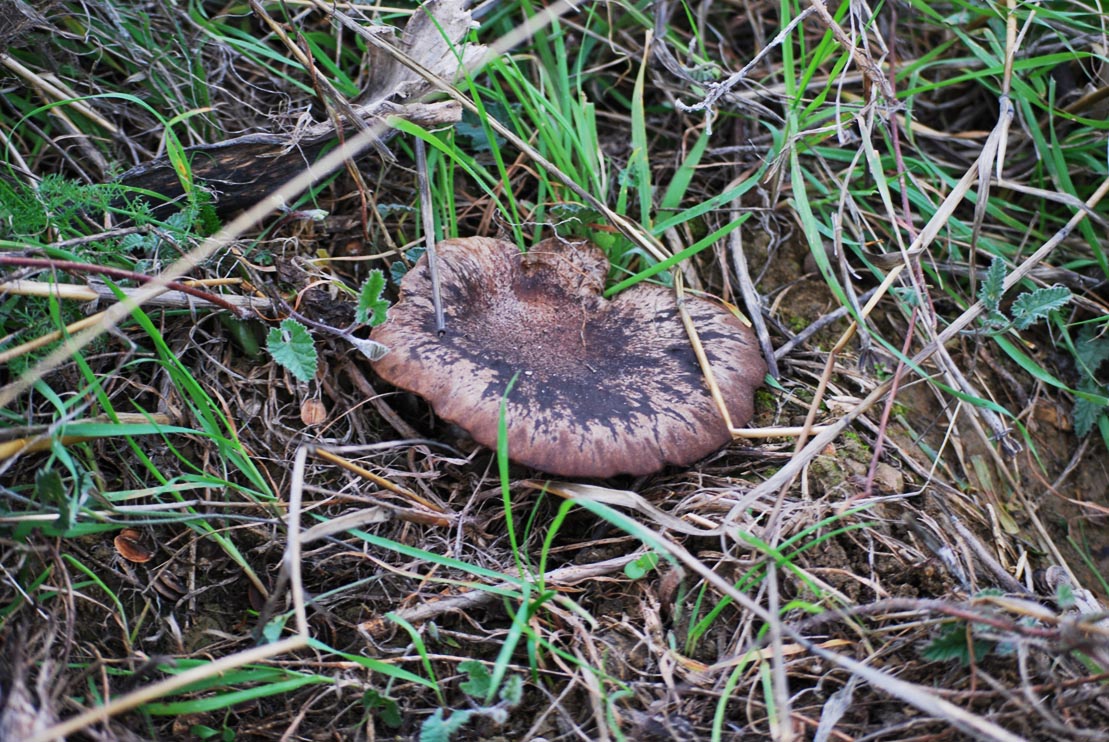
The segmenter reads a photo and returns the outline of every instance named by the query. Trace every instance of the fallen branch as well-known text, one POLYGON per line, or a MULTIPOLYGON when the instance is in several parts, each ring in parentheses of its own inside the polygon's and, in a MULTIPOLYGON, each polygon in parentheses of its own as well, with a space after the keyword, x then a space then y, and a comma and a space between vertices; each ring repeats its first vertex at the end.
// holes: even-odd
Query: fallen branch
MULTIPOLYGON (((79 262, 22 256, 0 256, 0 265, 6 265, 72 273, 99 275, 146 284, 155 281, 155 277, 132 271, 79 262)), ((203 301, 229 311, 241 320, 251 317, 254 313, 251 307, 245 306, 240 302, 229 301, 226 297, 209 292, 183 281, 170 281, 165 284, 169 289, 203 301)), ((21 285, 38 291, 34 282, 26 281, 11 281, 0 284, 0 291, 7 291, 11 293, 22 293, 9 288, 21 285)), ((87 299, 94 300, 103 295, 114 299, 118 298, 114 290, 105 286, 103 291, 87 299)), ((54 295, 47 289, 45 294, 37 295, 54 295)), ((127 289, 119 289, 125 293, 127 289)), ((44 284, 49 286, 58 284, 44 284)))

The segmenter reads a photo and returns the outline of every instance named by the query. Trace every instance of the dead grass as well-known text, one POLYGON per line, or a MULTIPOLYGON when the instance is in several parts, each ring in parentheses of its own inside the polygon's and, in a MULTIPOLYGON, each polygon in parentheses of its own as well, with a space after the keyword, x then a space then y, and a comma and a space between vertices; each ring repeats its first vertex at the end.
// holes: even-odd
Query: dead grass
MULTIPOLYGON (((561 181, 573 161, 518 122, 520 110, 487 106, 509 126, 497 151, 481 146, 478 117, 429 166, 437 213, 455 212, 443 234, 519 234, 527 244, 548 234, 569 200, 620 265, 639 271, 651 250, 678 252, 747 212, 749 220, 679 267, 684 286, 744 306, 773 352, 779 387, 759 393, 757 426, 780 435, 739 441, 687 470, 591 483, 550 483, 475 446, 416 399, 384 387, 349 341, 358 285, 424 242, 411 137, 336 122, 368 114, 383 62, 359 35, 312 3, 201 3, 136 10, 108 3, 0 3, 0 18, 17 18, 0 79, 1 196, 53 174, 93 184, 169 153, 160 171, 181 201, 148 214, 124 196, 62 217, 55 203, 41 228, 21 233, 10 205, 0 230, 4 248, 60 260, 59 243, 77 259, 161 277, 128 293, 141 299, 179 276, 233 281, 203 290, 256 296, 249 321, 202 309, 109 306, 80 351, 55 344, 1 367, 4 439, 22 441, 0 461, 0 637, 0 739, 49 739, 67 719, 70 739, 1096 740, 1109 730, 1109 644, 1105 616, 1109 477, 1104 430, 1075 435, 1075 389, 1099 376, 1081 371, 1081 328, 1106 326, 1103 92, 1106 42, 1076 5, 1045 4, 1038 19, 975 8, 946 24, 963 7, 883 6, 872 25, 801 3, 799 25, 784 35, 777 3, 676 6, 596 4, 563 16, 560 35, 515 41, 521 69, 535 73, 563 44, 595 112, 607 178, 607 192, 578 192, 561 181), (290 157, 265 177, 245 215, 195 197, 212 171, 179 152, 164 123, 175 117, 176 143, 193 147, 264 133, 267 158, 290 157), (1068 285, 1073 302, 1027 332, 982 333, 978 287, 993 255, 1006 259, 1010 286, 1068 285), (301 383, 258 348, 267 329, 289 315, 313 328, 320 369, 301 383), (366 152, 307 179, 303 115, 366 152), (710 121, 713 133, 677 206, 657 209, 710 121), (650 225, 733 190, 766 167, 749 189, 656 235, 650 225), (163 415, 172 432, 95 427, 134 411, 163 415), (124 527, 139 528, 150 562, 124 559, 113 540, 124 527), (448 154, 451 146, 501 178, 484 186, 448 154), (294 173, 304 178, 282 210, 263 197, 294 173), (641 106, 647 170, 637 170, 637 106, 641 106), (998 163, 1004 177, 986 190, 974 180, 998 163), (1012 120, 997 110, 1000 93, 1015 105, 1012 120), (311 199, 293 202, 314 179, 311 199)), ((67 311, 0 294, 5 349, 76 320, 67 311)), ((514 3, 482 9, 479 40, 492 47, 523 11, 514 3)), ((346 8, 346 13, 403 26, 400 14, 346 8)), ((5 268, 5 277, 57 281, 57 275, 5 268)), ((252 166, 221 149, 242 175, 252 166)))

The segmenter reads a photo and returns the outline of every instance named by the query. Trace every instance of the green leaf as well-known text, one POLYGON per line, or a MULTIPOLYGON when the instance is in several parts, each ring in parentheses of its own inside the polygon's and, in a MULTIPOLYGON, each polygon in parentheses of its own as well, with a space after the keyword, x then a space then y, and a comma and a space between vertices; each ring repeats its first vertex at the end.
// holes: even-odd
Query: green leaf
POLYGON ((908 286, 901 287, 891 287, 890 292, 897 297, 898 302, 909 308, 915 307, 920 304, 920 296, 915 288, 908 286))
MULTIPOLYGON (((1076 396, 1073 411, 1073 422, 1075 433, 1080 437, 1084 437, 1092 431, 1099 419, 1109 411, 1109 407, 1084 397, 1076 396)), ((1078 391, 1100 395, 1109 395, 1108 389, 1087 378, 1078 387, 1078 391)))
MULTIPOLYGON (((956 659, 964 666, 969 665, 971 657, 968 645, 966 624, 960 622, 945 627, 936 638, 931 641, 922 651, 922 655, 925 659, 933 661, 944 661, 956 659)), ((988 641, 979 639, 972 639, 974 659, 979 660, 987 654, 992 647, 992 643, 988 641)))
POLYGON ((1050 312, 1060 309, 1070 301, 1072 295, 1069 289, 1060 285, 1056 285, 1021 294, 1014 303, 1011 310, 1014 320, 1014 324, 1017 329, 1026 329, 1038 321, 1047 317, 1050 312))
POLYGON ((628 563, 624 568, 624 573, 629 579, 636 580, 641 579, 658 565, 660 558, 657 552, 652 551, 642 555, 632 562, 628 563))
POLYGON ((456 732, 468 723, 472 715, 471 711, 466 710, 453 712, 450 717, 444 719, 444 710, 440 708, 436 710, 434 714, 423 722, 420 733, 419 742, 450 742, 455 732, 456 732))
POLYGON ((398 703, 389 697, 380 695, 376 690, 371 689, 365 693, 362 700, 364 708, 371 713, 377 712, 377 716, 390 728, 397 729, 402 725, 402 719, 398 703))
POLYGON ((1004 292, 1004 282, 1007 272, 1004 261, 1000 258, 995 256, 981 283, 978 296, 991 315, 999 311, 1000 302, 1004 292))
POLYGON ((45 505, 55 505, 64 506, 67 500, 63 483, 61 476, 55 470, 41 470, 35 473, 35 501, 45 505))
POLYGON ((483 663, 475 660, 469 660, 459 663, 459 670, 468 674, 468 679, 460 684, 460 689, 469 695, 476 698, 484 698, 489 692, 491 685, 491 675, 483 663))
MULTIPOLYGON (((468 140, 471 151, 480 152, 492 152, 493 148, 503 149, 507 142, 501 135, 497 134, 491 129, 487 133, 478 114, 465 110, 460 121, 455 124, 454 130, 457 137, 462 137, 468 140), (488 136, 492 134, 492 144, 488 136)), ((509 112, 505 106, 495 101, 488 101, 483 105, 491 118, 500 121, 506 121, 510 120, 509 112)))
POLYGON ((280 615, 275 617, 265 624, 262 631, 262 635, 267 643, 276 643, 280 638, 284 631, 288 616, 284 615, 280 615))
POLYGON ((1076 357, 1084 373, 1091 375, 1096 373, 1102 363, 1109 359, 1109 334, 1099 334, 1100 329, 1093 326, 1086 326, 1079 335, 1075 347, 1076 357))
POLYGON ((1063 582, 1058 585, 1056 589, 1056 602, 1061 610, 1068 610, 1075 606, 1076 600, 1073 588, 1070 584, 1063 582))
POLYGON ((423 247, 416 247, 408 250, 405 254, 406 262, 399 260, 393 262, 390 267, 390 275, 393 282, 398 285, 409 269, 409 265, 414 264, 427 249, 423 247))
POLYGON ((501 690, 500 695, 501 700, 511 707, 515 707, 521 702, 523 693, 523 678, 519 675, 510 675, 501 690))
POLYGON ((379 268, 370 272, 360 291, 358 306, 356 312, 356 321, 365 324, 375 327, 385 322, 388 314, 389 302, 381 296, 386 284, 383 272, 379 268))
POLYGON ((318 365, 318 356, 311 336, 306 327, 292 318, 283 320, 279 328, 271 328, 267 336, 267 349, 275 360, 301 382, 309 381, 315 376, 318 365))

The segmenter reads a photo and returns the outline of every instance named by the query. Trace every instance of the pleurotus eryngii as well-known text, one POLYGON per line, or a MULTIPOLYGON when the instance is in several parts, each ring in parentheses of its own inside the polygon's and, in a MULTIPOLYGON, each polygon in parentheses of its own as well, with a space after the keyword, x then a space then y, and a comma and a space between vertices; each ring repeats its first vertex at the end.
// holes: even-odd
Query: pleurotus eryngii
MULTIPOLYGON (((436 251, 447 328, 441 338, 436 330, 428 265, 423 257, 402 280, 399 299, 386 322, 372 331, 372 338, 391 350, 373 365, 383 380, 426 398, 439 416, 464 428, 478 442, 493 449, 497 443, 500 402, 513 376, 518 379, 507 399, 506 421, 509 458, 544 472, 565 477, 607 477, 619 474, 643 475, 671 465, 689 465, 725 445, 732 438, 706 383, 670 289, 642 283, 606 300, 602 295, 609 264, 603 253, 590 243, 547 240, 523 254, 512 242, 475 237, 442 241, 436 251)), ((750 328, 716 302, 687 296, 684 304, 695 325, 734 426, 742 426, 753 416, 753 392, 761 385, 767 369, 750 328)))

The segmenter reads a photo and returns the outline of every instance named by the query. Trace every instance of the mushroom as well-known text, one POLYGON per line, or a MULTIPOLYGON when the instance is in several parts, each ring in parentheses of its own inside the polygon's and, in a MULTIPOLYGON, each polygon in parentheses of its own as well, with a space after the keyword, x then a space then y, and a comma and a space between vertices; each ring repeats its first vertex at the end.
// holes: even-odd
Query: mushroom
MULTIPOLYGON (((391 350, 373 365, 383 380, 426 398, 439 416, 462 427, 481 445, 496 448, 500 403, 512 378, 518 378, 505 404, 509 458, 543 472, 566 477, 608 477, 619 474, 644 475, 669 465, 689 465, 725 445, 732 436, 712 397, 680 316, 672 290, 643 283, 606 300, 602 295, 609 264, 601 250, 586 242, 568 243, 550 238, 523 254, 513 243, 491 238, 446 239, 438 245, 438 267, 446 316, 445 334, 436 333, 429 271, 425 255, 402 280, 399 299, 386 322, 372 330, 371 337, 391 350)), ((684 305, 693 320, 734 426, 746 424, 753 414, 753 392, 762 382, 767 369, 751 330, 729 311, 705 298, 685 297, 684 305)))

